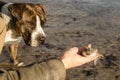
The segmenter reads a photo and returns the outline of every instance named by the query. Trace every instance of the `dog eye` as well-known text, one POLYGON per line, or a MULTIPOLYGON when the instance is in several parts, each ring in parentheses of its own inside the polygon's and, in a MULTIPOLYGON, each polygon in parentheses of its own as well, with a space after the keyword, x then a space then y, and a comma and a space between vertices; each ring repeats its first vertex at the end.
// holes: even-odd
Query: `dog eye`
POLYGON ((30 21, 26 21, 27 24, 32 24, 33 26, 34 23, 30 21))
POLYGON ((35 24, 36 23, 32 22, 27 21, 26 24, 29 25, 34 26, 35 24))
POLYGON ((34 29, 36 25, 32 22, 27 22, 26 24, 28 28, 33 29, 34 29))

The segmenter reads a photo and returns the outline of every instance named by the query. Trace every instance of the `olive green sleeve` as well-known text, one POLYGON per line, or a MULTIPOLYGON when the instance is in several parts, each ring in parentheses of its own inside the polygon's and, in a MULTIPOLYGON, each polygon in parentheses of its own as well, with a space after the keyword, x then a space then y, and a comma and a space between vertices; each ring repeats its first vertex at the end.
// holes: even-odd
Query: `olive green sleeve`
POLYGON ((55 59, 51 59, 53 60, 49 60, 45 62, 34 64, 34 65, 23 68, 20 68, 18 71, 21 78, 21 80, 65 80, 66 73, 65 70, 63 63, 59 60, 55 59))
POLYGON ((19 74, 17 73, 18 72, 12 69, 0 69, 0 80, 21 80, 19 78, 19 74))
POLYGON ((63 64, 60 60, 54 59, 50 59, 52 60, 43 61, 45 62, 38 63, 24 67, 16 68, 18 69, 8 70, 0 70, 0 80, 65 80, 66 74, 66 72, 63 64))

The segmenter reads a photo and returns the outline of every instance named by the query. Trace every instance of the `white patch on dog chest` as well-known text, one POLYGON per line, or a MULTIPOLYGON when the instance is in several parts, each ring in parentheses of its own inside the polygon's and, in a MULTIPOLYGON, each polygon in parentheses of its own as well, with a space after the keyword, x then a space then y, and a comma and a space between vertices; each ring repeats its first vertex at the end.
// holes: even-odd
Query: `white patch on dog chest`
POLYGON ((7 45, 19 43, 21 41, 22 37, 12 38, 12 34, 13 36, 12 32, 13 34, 12 30, 8 30, 10 31, 7 31, 5 39, 5 47, 7 45))

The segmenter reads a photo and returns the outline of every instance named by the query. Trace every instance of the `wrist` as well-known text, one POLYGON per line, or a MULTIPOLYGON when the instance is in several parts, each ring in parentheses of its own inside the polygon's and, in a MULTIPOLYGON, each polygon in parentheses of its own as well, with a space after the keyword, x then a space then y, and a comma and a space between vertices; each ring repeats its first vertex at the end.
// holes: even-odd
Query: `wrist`
POLYGON ((71 68, 69 64, 65 59, 61 59, 62 63, 63 62, 65 69, 70 69, 71 68))

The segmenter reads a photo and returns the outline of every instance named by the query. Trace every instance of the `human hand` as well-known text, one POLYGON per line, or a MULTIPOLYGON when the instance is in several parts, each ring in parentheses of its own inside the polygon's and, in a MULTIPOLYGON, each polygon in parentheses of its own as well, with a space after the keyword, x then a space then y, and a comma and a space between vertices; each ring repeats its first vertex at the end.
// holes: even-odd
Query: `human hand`
MULTIPOLYGON (((78 47, 74 47, 72 48, 71 48, 65 52, 61 58, 62 61, 65 67, 65 69, 68 69, 74 67, 80 66, 84 64, 88 63, 98 58, 100 55, 97 54, 97 50, 96 53, 96 54, 85 55, 85 52, 84 54, 85 56, 78 54, 78 52, 81 53, 82 53, 82 52, 85 47, 80 48, 80 50, 78 47)), ((86 47, 91 48, 91 44, 90 44, 86 47)), ((87 53, 86 52, 86 54, 87 54, 87 53)))

